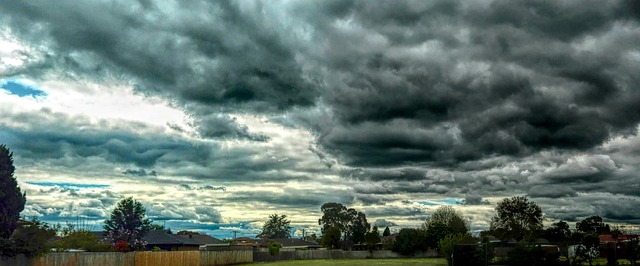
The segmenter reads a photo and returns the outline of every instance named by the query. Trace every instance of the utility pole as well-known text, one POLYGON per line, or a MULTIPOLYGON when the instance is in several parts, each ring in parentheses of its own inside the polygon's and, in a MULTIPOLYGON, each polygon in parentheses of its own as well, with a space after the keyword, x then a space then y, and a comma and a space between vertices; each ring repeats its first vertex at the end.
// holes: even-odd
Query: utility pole
POLYGON ((238 238, 236 236, 238 231, 234 230, 232 231, 234 234, 234 239, 238 238))

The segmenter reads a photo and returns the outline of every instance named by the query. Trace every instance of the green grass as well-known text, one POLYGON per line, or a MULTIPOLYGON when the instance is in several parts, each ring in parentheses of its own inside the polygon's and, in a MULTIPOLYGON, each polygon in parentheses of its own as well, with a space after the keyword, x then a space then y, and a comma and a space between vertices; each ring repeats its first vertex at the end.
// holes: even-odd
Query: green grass
MULTIPOLYGON (((373 266, 386 265, 384 266, 403 265, 411 265, 434 266, 446 266, 447 264, 446 260, 442 258, 404 258, 400 259, 351 259, 329 260, 296 260, 275 262, 263 263, 253 263, 255 264, 259 264, 267 266, 295 266, 300 265, 323 266, 335 265, 356 266, 360 265, 373 266)), ((252 264, 244 264, 248 266, 252 264)))

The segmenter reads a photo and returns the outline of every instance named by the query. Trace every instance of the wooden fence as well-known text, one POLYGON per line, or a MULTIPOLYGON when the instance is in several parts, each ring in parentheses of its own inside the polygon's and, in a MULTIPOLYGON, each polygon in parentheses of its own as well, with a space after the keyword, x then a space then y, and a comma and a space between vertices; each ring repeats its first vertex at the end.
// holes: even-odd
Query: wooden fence
POLYGON ((419 252, 412 256, 405 256, 395 252, 388 250, 360 251, 327 250, 282 250, 276 255, 272 255, 267 251, 257 251, 253 253, 253 262, 266 262, 288 260, 302 260, 325 259, 363 259, 367 258, 372 259, 395 258, 400 258, 415 257, 419 258, 430 257, 437 257, 438 255, 437 250, 430 250, 426 252, 419 252))
POLYGON ((172 265, 181 266, 194 266, 227 265, 249 263, 253 263, 253 251, 249 250, 231 250, 229 251, 181 251, 159 252, 132 252, 128 253, 110 252, 93 252, 71 253, 49 253, 36 258, 27 259, 23 256, 11 258, 4 258, 0 259, 0 266, 87 266, 91 265, 138 266, 172 265))

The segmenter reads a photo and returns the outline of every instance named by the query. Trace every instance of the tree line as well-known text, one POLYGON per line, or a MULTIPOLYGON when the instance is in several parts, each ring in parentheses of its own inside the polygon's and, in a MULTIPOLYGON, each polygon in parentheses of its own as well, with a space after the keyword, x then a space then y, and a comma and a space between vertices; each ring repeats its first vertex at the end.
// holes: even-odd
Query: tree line
MULTIPOLYGON (((608 247, 603 250, 600 244, 599 235, 609 234, 615 236, 624 234, 619 227, 612 227, 604 222, 600 216, 592 216, 577 222, 573 231, 566 221, 556 221, 546 228, 543 227, 543 213, 541 208, 534 202, 523 196, 502 199, 497 205, 488 230, 480 232, 479 236, 474 236, 469 232, 470 228, 469 220, 451 206, 441 206, 418 228, 401 228, 394 238, 381 238, 377 227, 371 227, 364 213, 337 203, 326 203, 321 206, 322 216, 318 221, 323 235, 318 239, 322 246, 332 249, 350 249, 356 245, 364 246, 368 249, 378 248, 381 244, 384 249, 389 249, 405 255, 409 255, 430 250, 436 250, 451 264, 454 257, 458 259, 455 265, 483 265, 493 258, 493 245, 509 245, 512 251, 498 261, 510 265, 581 265, 586 262, 591 265, 601 252, 606 252, 606 258, 611 265, 615 265, 617 259, 625 257, 634 265, 640 252, 639 238, 634 238, 617 246, 608 247), (555 244, 562 250, 558 253, 545 252, 538 241, 541 237, 555 244), (569 245, 575 248, 572 258, 561 260, 560 255, 568 256, 569 245), (617 251, 611 249, 620 249, 622 256, 617 256, 617 251)), ((270 239, 290 237, 291 226, 285 215, 272 214, 257 237, 270 239)), ((383 236, 390 236, 390 231, 388 227, 384 230, 383 236)))

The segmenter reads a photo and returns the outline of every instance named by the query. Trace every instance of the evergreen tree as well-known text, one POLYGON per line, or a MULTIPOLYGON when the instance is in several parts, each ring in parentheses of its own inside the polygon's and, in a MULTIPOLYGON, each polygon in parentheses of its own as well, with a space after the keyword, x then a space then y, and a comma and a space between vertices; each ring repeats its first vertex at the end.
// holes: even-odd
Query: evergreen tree
POLYGON ((146 216, 146 211, 142 204, 131 197, 129 197, 120 201, 112 212, 109 219, 105 220, 104 230, 107 231, 108 238, 111 238, 114 243, 121 240, 127 243, 131 247, 135 249, 143 248, 146 243, 141 242, 141 238, 151 229, 151 221, 146 216))
POLYGON ((9 239, 16 228, 16 227, 20 212, 24 209, 26 198, 25 193, 22 193, 14 176, 15 167, 13 165, 12 152, 4 145, 0 145, 0 239, 9 239))
POLYGON ((387 236, 391 235, 389 227, 387 226, 384 231, 383 234, 383 236, 387 236))
POLYGON ((269 219, 263 226, 262 232, 256 237, 264 239, 287 238, 292 237, 290 233, 292 228, 290 225, 290 221, 285 218, 288 216, 284 215, 273 214, 269 216, 269 219))

